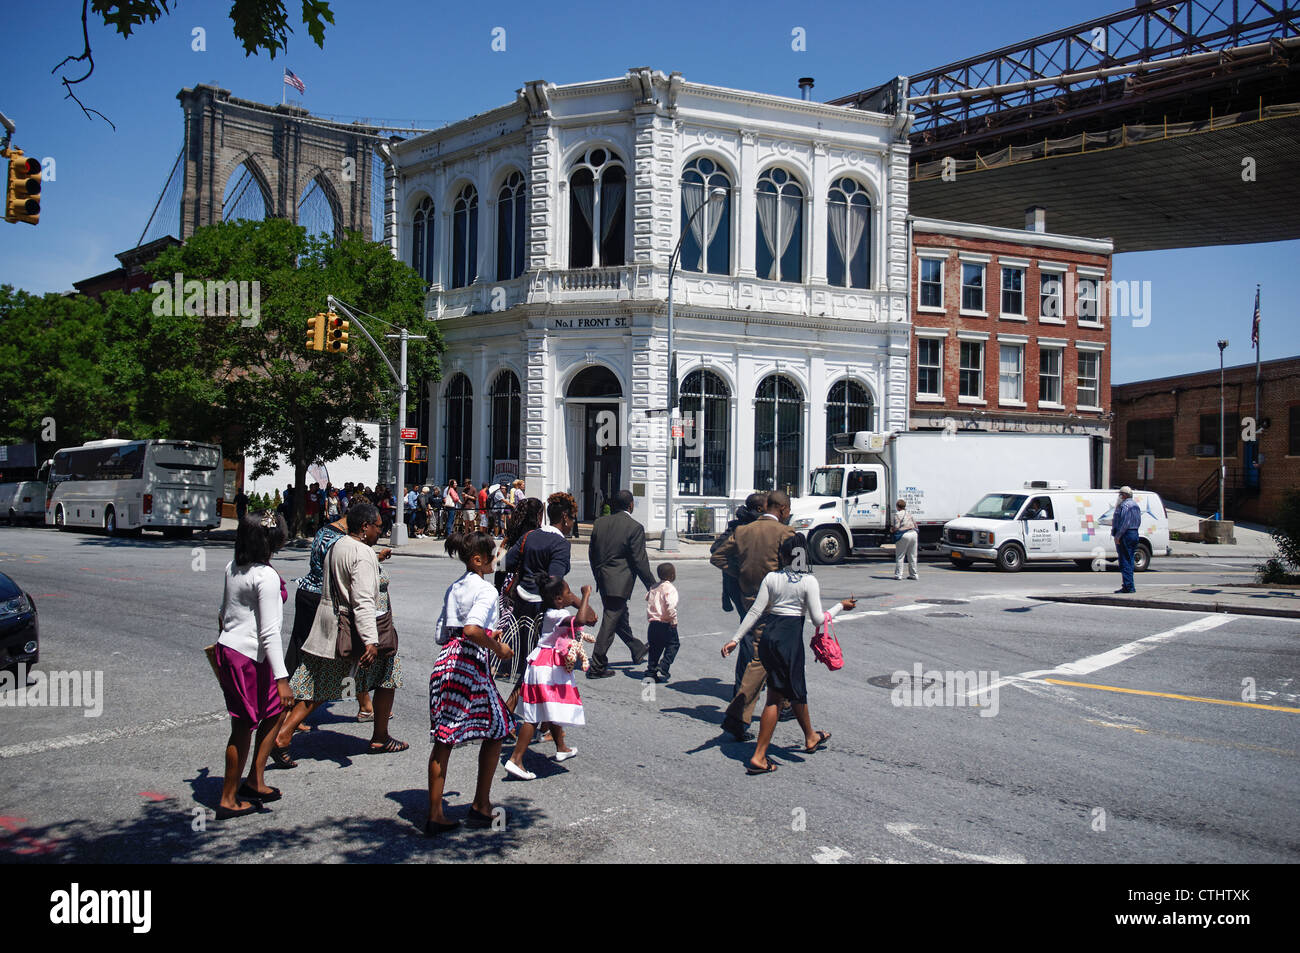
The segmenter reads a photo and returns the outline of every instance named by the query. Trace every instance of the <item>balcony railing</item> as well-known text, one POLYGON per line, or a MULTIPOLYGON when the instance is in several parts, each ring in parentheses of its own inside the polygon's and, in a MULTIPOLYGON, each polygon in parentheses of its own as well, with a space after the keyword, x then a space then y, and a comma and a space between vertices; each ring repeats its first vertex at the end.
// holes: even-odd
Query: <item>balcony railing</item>
MULTIPOLYGON (((647 265, 636 264, 610 267, 573 269, 542 269, 505 282, 478 282, 469 287, 443 291, 435 286, 429 293, 425 307, 430 318, 438 319, 507 310, 520 304, 634 300, 665 301, 668 290, 667 270, 647 265)), ((776 282, 754 278, 679 271, 675 279, 674 300, 678 308, 763 312, 806 317, 831 317, 874 322, 889 322, 890 294, 881 287, 870 289, 776 282)))

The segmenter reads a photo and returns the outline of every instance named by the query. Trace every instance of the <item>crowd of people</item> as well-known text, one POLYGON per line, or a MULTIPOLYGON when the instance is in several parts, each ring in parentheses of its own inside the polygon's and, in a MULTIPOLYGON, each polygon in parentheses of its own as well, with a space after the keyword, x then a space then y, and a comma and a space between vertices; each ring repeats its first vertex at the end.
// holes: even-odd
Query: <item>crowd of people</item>
MULTIPOLYGON (((532 782, 538 776, 527 765, 532 743, 553 744, 556 763, 577 757, 565 729, 586 724, 577 675, 598 680, 612 675, 609 652, 617 635, 648 680, 667 682, 680 645, 675 566, 663 562, 652 572, 632 493, 620 489, 592 528, 588 559, 601 612, 596 612, 591 585, 572 586, 571 536, 579 514, 572 494, 554 493, 544 502, 523 496, 523 483, 480 489, 450 481, 446 487, 411 487, 412 535, 444 536, 446 553, 464 564, 464 572, 446 589, 433 634, 439 650, 430 675, 429 806, 425 834, 435 837, 460 825, 445 814, 444 787, 450 756, 456 747, 478 742, 478 779, 466 824, 489 827, 493 819, 491 786, 499 766, 511 778, 532 782), (638 580, 646 591, 647 643, 634 635, 630 603, 638 580), (596 636, 583 632, 600 622, 596 636), (511 686, 503 697, 497 682, 511 686)), ((307 574, 297 580, 293 626, 286 647, 281 630, 288 587, 270 563, 288 536, 282 512, 247 512, 239 519, 234 558, 226 568, 214 662, 231 719, 219 818, 247 815, 283 795, 265 781, 265 767, 294 768, 292 741, 318 706, 356 694, 358 720, 374 723, 368 751, 392 755, 410 747, 389 733, 394 697, 404 675, 384 563, 392 553, 376 545, 386 528, 383 493, 352 485, 323 491, 323 520, 313 539, 307 574)), ((778 769, 766 754, 783 709, 789 709, 803 731, 805 751, 821 750, 832 736, 813 727, 808 708, 802 620, 807 615, 821 638, 835 615, 856 605, 851 597, 824 612, 805 537, 790 530, 787 493, 752 493, 714 545, 710 561, 722 572, 723 607, 741 617, 735 636, 721 648, 724 659, 736 651, 735 690, 721 727, 745 742, 759 694, 768 688, 754 751, 745 763, 748 774, 768 774, 778 769)))

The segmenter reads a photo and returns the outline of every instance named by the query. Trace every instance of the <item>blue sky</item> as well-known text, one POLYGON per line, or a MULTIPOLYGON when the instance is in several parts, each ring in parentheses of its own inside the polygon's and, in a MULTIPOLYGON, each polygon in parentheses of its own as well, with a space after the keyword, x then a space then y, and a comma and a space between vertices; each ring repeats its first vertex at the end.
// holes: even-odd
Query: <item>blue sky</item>
MULTIPOLYGON (((0 223, 0 281, 35 291, 70 290, 73 281, 115 268, 114 253, 135 245, 183 140, 178 90, 204 82, 219 84, 241 97, 277 103, 285 65, 307 82, 306 96, 287 91, 313 113, 434 124, 454 120, 509 102, 524 81, 542 78, 559 84, 620 75, 633 65, 680 71, 691 80, 793 97, 800 75, 816 77, 815 97, 828 99, 1132 6, 1130 0, 1051 2, 934 0, 923 7, 892 2, 795 4, 757 0, 741 5, 664 2, 646 6, 560 0, 544 6, 515 2, 450 6, 411 0, 331 0, 335 18, 321 51, 298 24, 286 54, 246 58, 232 35, 228 0, 179 0, 170 15, 124 39, 102 25, 91 27, 96 73, 76 89, 83 102, 107 115, 118 127, 86 118, 49 71, 65 55, 80 52, 80 2, 52 0, 39 6, 39 25, 0 35, 0 54, 8 80, 0 107, 17 125, 14 145, 56 162, 55 180, 46 182, 40 226, 0 223), (791 50, 791 35, 796 26, 806 31, 806 52, 791 50), (493 29, 505 28, 505 52, 492 51, 493 29), (192 50, 195 27, 205 30, 206 51, 192 50)), ((1300 327, 1293 304, 1300 298, 1300 241, 1119 255, 1114 261, 1115 280, 1151 282, 1151 324, 1140 329, 1121 319, 1113 327, 1113 383, 1209 368, 1217 364, 1216 339, 1229 338, 1228 363, 1253 361, 1249 338, 1255 283, 1263 284, 1263 358, 1300 355, 1300 327)))

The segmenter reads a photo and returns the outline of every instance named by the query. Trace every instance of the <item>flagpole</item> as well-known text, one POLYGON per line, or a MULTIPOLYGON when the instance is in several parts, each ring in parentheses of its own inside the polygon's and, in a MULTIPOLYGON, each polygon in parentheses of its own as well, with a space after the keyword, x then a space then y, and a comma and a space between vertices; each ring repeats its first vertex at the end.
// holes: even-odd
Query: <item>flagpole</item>
POLYGON ((286 95, 285 86, 286 86, 284 73, 282 75, 282 81, 281 85, 282 91, 282 105, 286 105, 286 95))

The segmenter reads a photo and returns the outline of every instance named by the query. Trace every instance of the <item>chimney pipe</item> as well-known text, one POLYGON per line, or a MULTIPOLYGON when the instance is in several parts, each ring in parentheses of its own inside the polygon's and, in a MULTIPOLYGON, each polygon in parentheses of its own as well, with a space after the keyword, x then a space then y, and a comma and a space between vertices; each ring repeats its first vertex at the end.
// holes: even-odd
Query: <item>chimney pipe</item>
POLYGON ((803 77, 798 80, 798 85, 801 91, 801 99, 805 101, 809 101, 811 97, 811 91, 814 85, 814 77, 803 77))
POLYGON ((1046 224, 1045 220, 1046 212, 1045 208, 1038 206, 1031 206, 1025 210, 1025 229, 1033 232, 1046 233, 1046 224))

